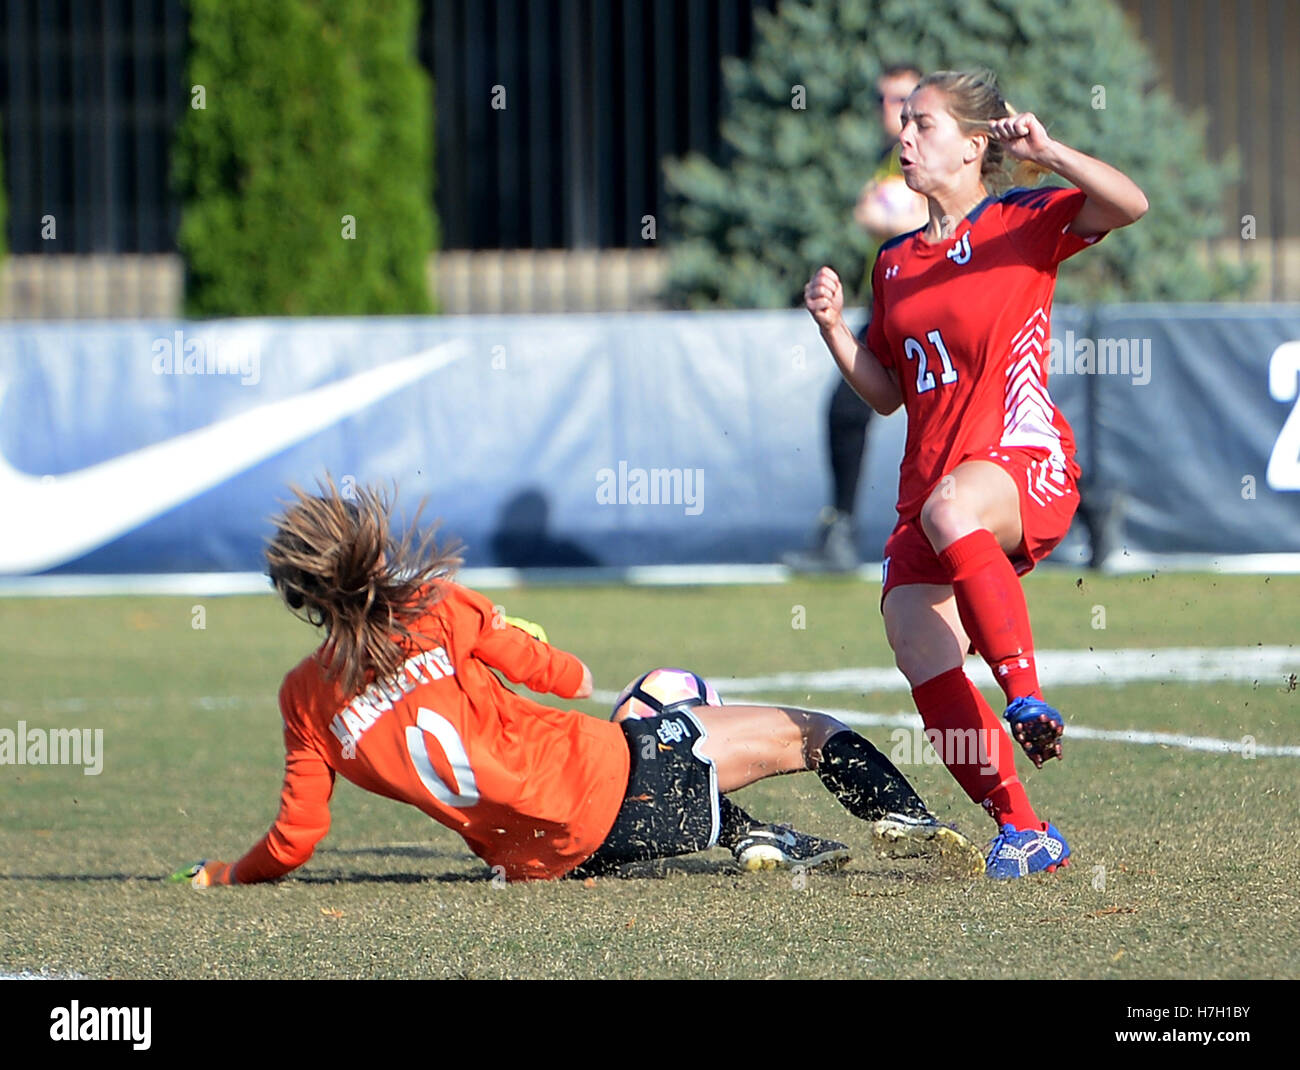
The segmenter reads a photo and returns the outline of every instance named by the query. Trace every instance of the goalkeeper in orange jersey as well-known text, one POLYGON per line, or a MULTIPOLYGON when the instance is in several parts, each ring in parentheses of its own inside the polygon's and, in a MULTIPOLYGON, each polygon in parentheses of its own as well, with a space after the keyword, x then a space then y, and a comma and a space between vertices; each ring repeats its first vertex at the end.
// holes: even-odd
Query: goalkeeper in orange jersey
POLYGON ((508 689, 493 670, 535 691, 576 699, 592 694, 592 674, 579 659, 506 622, 484 596, 452 581, 459 559, 428 536, 393 537, 387 496, 364 488, 349 502, 328 482, 316 496, 301 492, 280 517, 266 551, 271 580, 291 610, 324 630, 324 643, 287 674, 279 693, 286 753, 279 813, 269 831, 235 863, 205 860, 173 875, 198 885, 252 883, 280 878, 306 862, 330 827, 329 805, 337 774, 371 792, 411 805, 462 836, 472 851, 509 881, 604 873, 628 862, 674 856, 722 844, 747 869, 839 862, 849 853, 841 844, 756 821, 724 795, 768 776, 811 769, 850 812, 871 824, 876 839, 891 854, 934 854, 964 872, 982 872, 980 851, 951 827, 938 822, 898 770, 866 740, 825 714, 780 707, 703 706, 617 723, 539 704, 508 689))

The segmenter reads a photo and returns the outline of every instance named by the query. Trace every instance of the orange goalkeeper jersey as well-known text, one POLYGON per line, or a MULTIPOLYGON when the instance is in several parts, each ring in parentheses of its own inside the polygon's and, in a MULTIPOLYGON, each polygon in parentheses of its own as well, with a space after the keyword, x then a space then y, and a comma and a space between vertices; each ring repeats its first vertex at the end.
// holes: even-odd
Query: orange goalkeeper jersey
POLYGON ((533 690, 571 698, 582 684, 582 662, 503 621, 485 596, 447 581, 444 596, 412 629, 423 640, 394 677, 373 682, 351 700, 326 675, 316 651, 287 675, 279 693, 287 758, 279 814, 266 836, 235 865, 234 876, 241 883, 275 879, 306 862, 329 827, 329 804, 336 772, 366 790, 410 804, 460 834, 476 854, 513 881, 561 876, 589 857, 608 835, 625 796, 631 762, 620 726, 572 711, 549 708, 514 693, 500 682, 492 668, 533 690))

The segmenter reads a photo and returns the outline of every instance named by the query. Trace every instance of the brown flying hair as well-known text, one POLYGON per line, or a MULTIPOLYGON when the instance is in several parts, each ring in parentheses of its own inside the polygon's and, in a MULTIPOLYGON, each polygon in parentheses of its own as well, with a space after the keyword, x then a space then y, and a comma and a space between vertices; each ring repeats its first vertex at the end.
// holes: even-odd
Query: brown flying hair
MULTIPOLYGON (((949 111, 965 134, 987 132, 993 120, 1014 116, 1019 113, 1005 100, 997 86, 995 74, 986 68, 972 71, 936 71, 921 78, 915 89, 932 87, 946 94, 949 111)), ((1047 169, 1028 161, 1018 161, 1009 177, 1005 169, 1005 152, 1002 144, 990 135, 981 164, 981 177, 993 185, 1034 185, 1047 169)))
POLYGON ((420 642, 410 626, 443 597, 443 586, 432 581, 449 578, 461 562, 455 543, 439 548, 433 530, 417 535, 422 502, 406 533, 399 538, 391 532, 393 497, 380 488, 348 486, 347 498, 341 494, 328 474, 318 484, 318 494, 308 494, 296 486, 289 487, 297 501, 281 503, 287 507, 274 521, 275 531, 264 550, 270 579, 294 615, 326 630, 327 637, 318 655, 328 674, 350 697, 360 691, 371 677, 392 676, 420 642))

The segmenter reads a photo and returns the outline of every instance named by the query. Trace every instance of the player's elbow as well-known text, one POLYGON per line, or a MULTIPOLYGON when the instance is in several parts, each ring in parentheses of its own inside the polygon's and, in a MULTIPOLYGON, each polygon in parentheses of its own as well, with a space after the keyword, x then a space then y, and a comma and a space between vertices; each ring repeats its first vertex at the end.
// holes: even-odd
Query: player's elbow
POLYGON ((1134 205, 1134 215, 1131 221, 1135 222, 1147 214, 1150 206, 1148 198, 1141 189, 1137 189, 1134 205))
POLYGON ((883 416, 889 415, 897 410, 903 403, 903 394, 893 379, 892 375, 888 375, 888 381, 884 388, 873 392, 872 396, 864 398, 874 411, 883 416))
POLYGON ((1143 217, 1149 211, 1149 202, 1144 192, 1134 184, 1129 197, 1125 199, 1121 208, 1115 213, 1113 223, 1108 229, 1115 229, 1135 223, 1143 217))
POLYGON ((310 827, 302 826, 276 827, 272 832, 267 845, 271 858, 288 872, 305 864, 313 856, 316 846, 328 831, 328 823, 323 826, 310 827))
POLYGON ((861 369, 855 368, 852 375, 846 374, 846 380, 855 394, 874 411, 881 415, 887 415, 895 411, 902 403, 902 393, 887 373, 884 381, 870 376, 858 374, 861 369))

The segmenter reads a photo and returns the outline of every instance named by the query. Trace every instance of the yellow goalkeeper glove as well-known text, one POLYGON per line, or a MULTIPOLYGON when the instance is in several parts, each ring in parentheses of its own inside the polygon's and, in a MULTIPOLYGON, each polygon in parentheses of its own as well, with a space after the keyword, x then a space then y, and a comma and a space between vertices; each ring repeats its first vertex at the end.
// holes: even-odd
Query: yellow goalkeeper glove
POLYGON ((519 617, 505 616, 503 619, 506 624, 519 628, 544 643, 549 643, 546 631, 541 625, 519 617))

